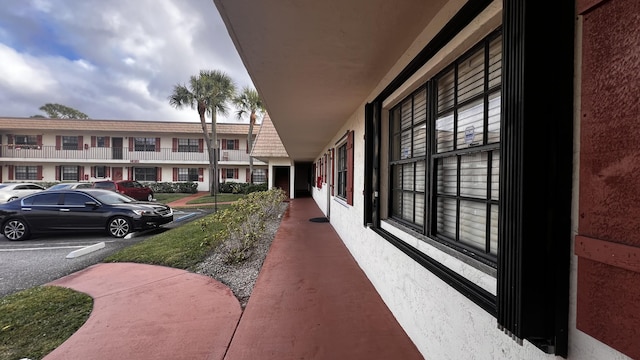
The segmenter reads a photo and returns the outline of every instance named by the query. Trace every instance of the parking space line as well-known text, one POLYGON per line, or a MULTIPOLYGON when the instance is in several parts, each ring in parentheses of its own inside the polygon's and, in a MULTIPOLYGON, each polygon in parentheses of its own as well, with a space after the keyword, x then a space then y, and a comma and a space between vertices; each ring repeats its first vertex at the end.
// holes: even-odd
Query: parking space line
POLYGON ((66 246, 46 247, 36 247, 28 248, 8 249, 0 249, 0 252, 8 252, 27 251, 39 250, 54 249, 52 250, 63 249, 82 248, 90 245, 78 245, 76 246, 66 246))

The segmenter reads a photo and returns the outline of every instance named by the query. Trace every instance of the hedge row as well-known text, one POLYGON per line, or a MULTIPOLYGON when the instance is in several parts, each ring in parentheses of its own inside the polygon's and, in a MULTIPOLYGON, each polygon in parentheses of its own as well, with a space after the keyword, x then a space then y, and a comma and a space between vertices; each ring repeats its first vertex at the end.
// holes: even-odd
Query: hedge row
MULTIPOLYGON (((140 182, 144 185, 148 186, 153 189, 154 193, 196 193, 198 190, 198 184, 194 182, 140 182)), ((261 191, 267 191, 269 186, 265 183, 257 184, 241 183, 227 182, 219 185, 219 193, 248 194, 261 191)), ((47 188, 60 182, 41 182, 40 184, 47 188)))

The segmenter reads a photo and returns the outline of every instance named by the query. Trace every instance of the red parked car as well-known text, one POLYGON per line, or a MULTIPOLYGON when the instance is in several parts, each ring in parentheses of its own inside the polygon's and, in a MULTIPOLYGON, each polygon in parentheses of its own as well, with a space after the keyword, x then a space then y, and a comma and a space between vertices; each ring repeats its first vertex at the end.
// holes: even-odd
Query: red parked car
POLYGON ((132 180, 125 180, 113 181, 107 180, 109 181, 99 181, 94 183, 92 188, 105 189, 115 191, 128 196, 137 200, 150 201, 154 199, 154 194, 152 189, 136 181, 132 180))

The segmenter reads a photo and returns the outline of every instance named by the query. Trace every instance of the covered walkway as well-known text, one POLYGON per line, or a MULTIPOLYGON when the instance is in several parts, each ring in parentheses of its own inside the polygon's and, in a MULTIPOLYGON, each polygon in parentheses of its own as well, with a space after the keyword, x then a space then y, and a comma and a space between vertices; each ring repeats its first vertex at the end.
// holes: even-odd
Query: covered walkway
POLYGON ((170 268, 140 264, 99 264, 55 281, 52 285, 69 287, 90 294, 94 299, 94 309, 87 323, 44 359, 229 359, 265 360, 302 359, 401 359, 406 360, 423 358, 381 299, 329 223, 310 221, 324 216, 311 198, 292 200, 277 232, 244 312, 227 287, 208 277, 170 268))

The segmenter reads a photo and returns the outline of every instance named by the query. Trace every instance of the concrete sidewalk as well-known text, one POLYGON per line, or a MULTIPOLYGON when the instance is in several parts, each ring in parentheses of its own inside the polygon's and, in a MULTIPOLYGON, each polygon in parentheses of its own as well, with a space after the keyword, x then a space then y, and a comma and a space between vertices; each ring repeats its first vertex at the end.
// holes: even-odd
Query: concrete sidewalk
POLYGON ((173 208, 178 208, 193 207, 214 205, 213 203, 209 204, 208 203, 198 204, 188 204, 188 202, 201 197, 208 196, 210 192, 201 191, 179 199, 166 204, 173 208))
POLYGON ((244 313, 235 297, 227 287, 208 277, 170 268, 138 264, 99 264, 55 281, 52 285, 69 287, 90 294, 94 299, 94 309, 88 321, 69 339, 44 359, 245 359, 249 360, 290 359, 423 359, 421 355, 392 315, 344 245, 330 224, 308 221, 323 215, 311 198, 292 200, 273 242, 244 313))

